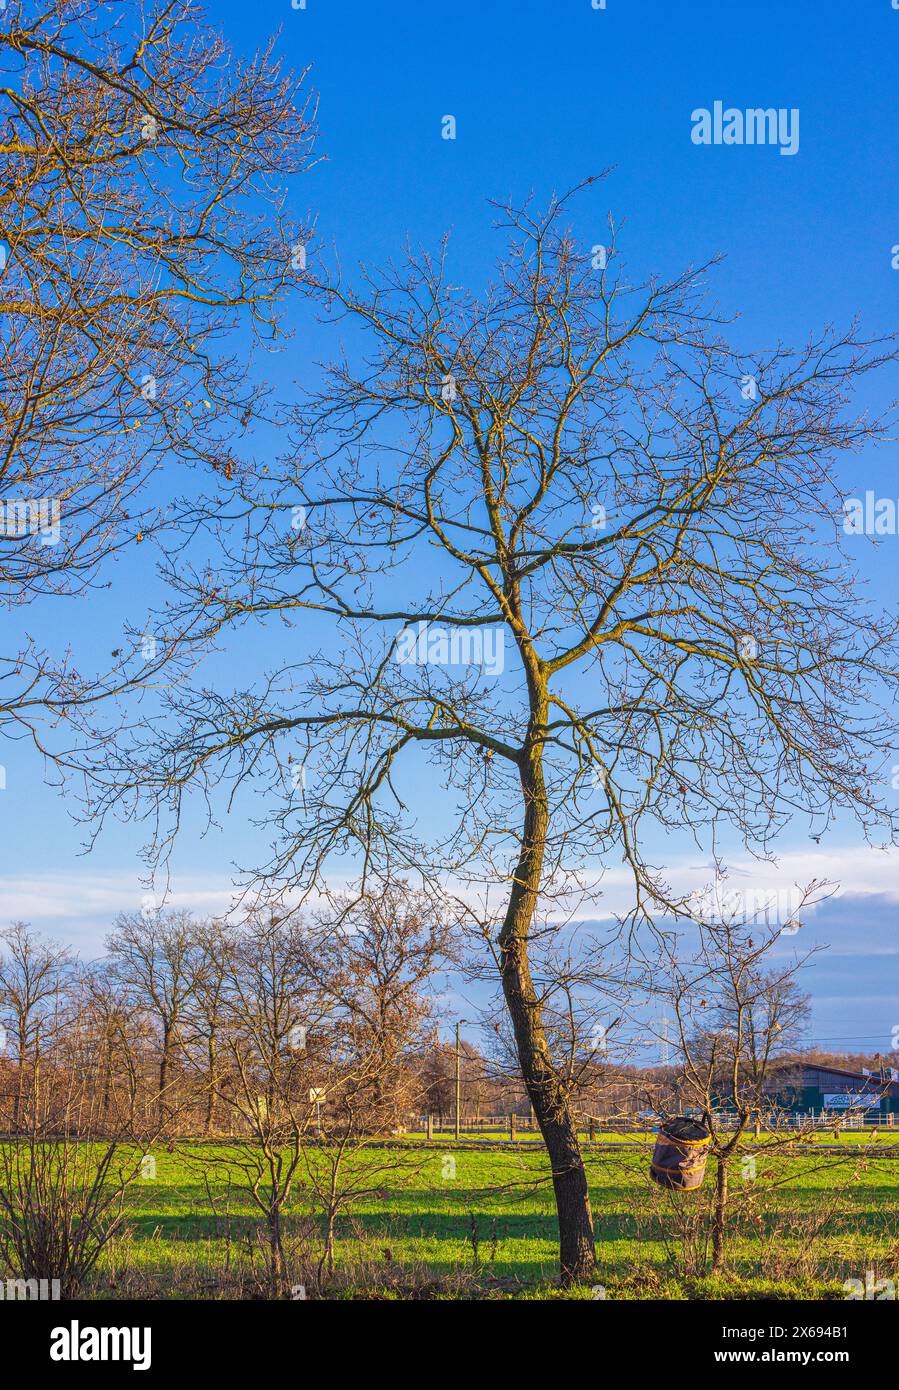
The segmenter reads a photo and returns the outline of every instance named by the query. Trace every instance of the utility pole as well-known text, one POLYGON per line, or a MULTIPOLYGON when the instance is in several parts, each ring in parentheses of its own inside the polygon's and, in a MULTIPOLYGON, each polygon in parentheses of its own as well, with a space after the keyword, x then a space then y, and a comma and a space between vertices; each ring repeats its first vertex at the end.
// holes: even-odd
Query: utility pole
POLYGON ((660 1064, 664 1066, 668 1066, 670 1059, 669 1033, 668 1030, 671 1020, 664 1015, 659 1018, 650 1020, 651 1023, 660 1025, 660 1029, 659 1040, 660 1044, 659 1053, 660 1064))
POLYGON ((455 1077, 455 1137, 458 1142, 460 1136, 461 1092, 461 1075, 460 1026, 467 1021, 461 1018, 456 1025, 455 1077))

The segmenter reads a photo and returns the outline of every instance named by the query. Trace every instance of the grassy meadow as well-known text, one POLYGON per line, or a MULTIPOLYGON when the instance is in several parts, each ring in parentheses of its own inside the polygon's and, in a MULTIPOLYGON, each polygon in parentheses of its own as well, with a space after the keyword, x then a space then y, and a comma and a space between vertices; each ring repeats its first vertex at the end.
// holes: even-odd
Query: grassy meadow
MULTIPOLYGON (((359 1188, 336 1222, 335 1271, 322 1288, 315 1282, 324 1228, 312 1173, 301 1167, 290 1199, 285 1227, 289 1274, 298 1296, 411 1298, 840 1298, 844 1281, 874 1269, 877 1278, 899 1277, 899 1156, 872 1156, 868 1136, 850 1133, 837 1151, 830 1136, 820 1135, 799 1152, 757 1150, 754 1162, 738 1157, 729 1165, 731 1196, 727 1271, 713 1278, 708 1274, 708 1234, 713 1163, 698 1194, 672 1194, 657 1189, 647 1178, 650 1144, 641 1136, 585 1150, 596 1230, 598 1265, 596 1286, 562 1293, 555 1287, 557 1254, 554 1204, 547 1163, 540 1149, 529 1145, 455 1146, 450 1136, 437 1144, 369 1145, 347 1158, 343 1181, 359 1188)), ((234 1298, 265 1297, 265 1226, 249 1194, 238 1148, 220 1143, 154 1149, 155 1175, 132 1185, 126 1196, 127 1225, 93 1276, 91 1297, 234 1298)), ((324 1170, 328 1155, 312 1150, 309 1161, 324 1170)))

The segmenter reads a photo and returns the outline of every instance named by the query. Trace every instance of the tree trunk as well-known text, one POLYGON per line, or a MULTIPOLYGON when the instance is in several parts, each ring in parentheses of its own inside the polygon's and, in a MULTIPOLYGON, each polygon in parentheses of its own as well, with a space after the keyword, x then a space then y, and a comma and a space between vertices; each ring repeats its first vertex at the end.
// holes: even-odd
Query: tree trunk
POLYGON ((559 1228, 561 1281, 565 1286, 592 1278, 595 1265, 593 1222, 585 1170, 578 1142, 575 1122, 550 1061, 537 998, 524 952, 511 950, 503 956, 503 989, 514 1027, 522 1075, 551 1163, 559 1228))
POLYGON ((721 1272, 724 1262, 726 1215, 728 1196, 728 1175, 726 1159, 719 1158, 717 1162, 712 1233, 712 1273, 721 1272))
POLYGON ((317 1272, 317 1286, 320 1294, 325 1288, 325 1275, 326 1269, 329 1276, 333 1275, 335 1264, 335 1235, 336 1209, 332 1207, 326 1207, 324 1212, 326 1225, 323 1251, 318 1263, 317 1272))
POLYGON ((217 1074, 217 1054, 215 1040, 212 1036, 208 1044, 208 1091, 205 1122, 205 1135, 211 1134, 215 1115, 216 1089, 218 1079, 217 1074))
POLYGON ((111 1096, 113 1057, 112 1040, 107 1036, 104 1049, 101 1115, 101 1119, 105 1122, 109 1115, 111 1096))
POLYGON ((542 734, 546 718, 545 690, 533 689, 531 733, 525 746, 520 766, 525 812, 521 849, 506 915, 499 940, 502 987, 514 1030, 522 1076, 550 1158, 559 1226, 561 1279, 563 1286, 591 1279, 596 1268, 593 1223, 585 1170, 579 1146, 575 1122, 560 1078, 552 1062, 543 1026, 541 1006, 533 984, 528 959, 528 936, 538 901, 548 823, 548 806, 542 768, 542 734))
POLYGON ((168 1077, 170 1038, 170 1032, 168 1028, 164 1028, 162 1038, 162 1048, 159 1066, 158 1083, 158 1114, 161 1122, 165 1121, 167 1108, 165 1099, 168 1077))
POLYGON ((24 1097, 25 1073, 27 1046, 27 1035, 20 1022, 17 1038, 17 1087, 13 1104, 13 1130, 18 1130, 24 1097))
POLYGON ((272 1289, 275 1296, 279 1296, 283 1291, 284 1279, 284 1257, 281 1230, 280 1208, 274 1208, 269 1211, 270 1265, 272 1289))
POLYGON ((334 1211, 329 1209, 327 1213, 327 1218, 325 1252, 326 1263, 329 1274, 333 1274, 334 1270, 335 1225, 336 1215, 334 1211))

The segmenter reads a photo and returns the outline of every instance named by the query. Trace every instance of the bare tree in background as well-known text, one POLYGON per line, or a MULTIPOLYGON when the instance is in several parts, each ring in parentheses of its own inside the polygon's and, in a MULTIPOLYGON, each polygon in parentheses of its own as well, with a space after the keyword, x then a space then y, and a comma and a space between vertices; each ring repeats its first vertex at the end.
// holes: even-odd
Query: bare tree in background
MULTIPOLYGON (((529 951, 529 961, 548 1050, 553 1059, 560 1091, 576 1129, 590 1130, 601 1111, 612 1119, 616 1112, 614 1098, 620 1098, 621 1072, 639 1051, 630 1015, 641 979, 630 975, 631 962, 617 948, 616 931, 585 933, 581 922, 543 921, 538 914, 533 923, 529 951)), ((501 990, 484 1015, 485 1033, 491 1040, 492 1075, 521 1092, 521 1071, 517 1041, 501 990)), ((492 962, 494 982, 501 974, 501 958, 494 941, 495 932, 488 932, 478 977, 487 982, 492 962)))
POLYGON ((419 1072, 423 1097, 423 1108, 426 1114, 436 1115, 440 1124, 453 1111, 455 1087, 454 1083, 455 1063, 455 1048, 440 1041, 438 1031, 435 1026, 428 1046, 423 1050, 419 1064, 419 1072))
POLYGON ((156 1034, 157 1072, 156 1105, 161 1121, 171 1112, 173 1099, 173 1066, 181 1058, 197 986, 197 927, 189 911, 154 911, 146 913, 121 914, 106 941, 111 976, 119 986, 122 999, 143 1010, 151 1021, 156 1034))
POLYGON ((332 999, 335 1017, 344 1017, 354 1036, 356 1049, 371 1054, 370 1096, 354 1099, 353 1118, 363 1115, 368 1128, 391 1130, 406 1123, 412 1105, 420 1100, 413 1072, 405 1065, 413 1048, 422 1041, 434 1005, 427 992, 439 967, 448 965, 454 951, 454 921, 458 914, 447 899, 433 893, 416 893, 408 884, 393 883, 371 891, 358 900, 338 898, 334 908, 322 914, 315 927, 316 947, 310 953, 310 968, 321 991, 332 999))
MULTIPOLYGON (((156 1036, 142 999, 130 992, 124 995, 113 965, 102 961, 93 964, 82 972, 83 1001, 81 1015, 83 1025, 93 1042, 92 1074, 98 1095, 96 1114, 103 1133, 120 1124, 134 1131, 148 1108, 146 1104, 148 1088, 153 1099, 158 1095, 158 1070, 147 1087, 147 1060, 156 1061, 156 1036)), ((155 1113, 159 1106, 151 1105, 155 1113)))
POLYGON ((309 969, 310 938, 298 918, 260 909, 243 923, 231 960, 232 968, 225 996, 224 1032, 228 1058, 218 1070, 216 1095, 231 1117, 231 1129, 248 1133, 252 1142, 227 1153, 228 1166, 240 1172, 245 1187, 266 1224, 270 1288, 275 1295, 284 1293, 288 1271, 285 1247, 285 1214, 301 1167, 307 1135, 314 1133, 317 1110, 313 1064, 314 1048, 328 1028, 332 1002, 315 987, 309 969))
POLYGON ((15 1131, 22 1120, 25 1097, 29 1094, 38 1104, 41 1091, 40 1075, 43 1055, 54 1043, 65 1015, 65 991, 74 962, 71 952, 57 943, 44 940, 28 924, 17 922, 0 935, 0 1041, 12 1054, 16 1070, 16 1079, 11 1111, 5 1117, 15 1131))
POLYGON ((225 922, 214 920, 198 923, 195 930, 193 951, 194 963, 192 971, 193 987, 188 1008, 188 1026, 187 1050, 189 1057, 198 1052, 197 1066, 204 1078, 205 1099, 203 1129, 207 1135, 213 1132, 215 1123, 229 991, 237 960, 236 955, 237 945, 235 931, 225 922))
POLYGON ((634 883, 630 933, 688 908, 653 867, 646 843, 685 830, 707 850, 715 825, 730 823, 753 853, 766 855, 794 816, 820 834, 836 813, 855 812, 868 832, 893 836, 895 826, 879 795, 894 722, 883 702, 895 693, 895 618, 867 611, 844 557, 836 459, 884 438, 889 422, 851 414, 847 404, 863 374, 896 361, 896 344, 828 330, 796 351, 780 346, 750 357, 729 344, 704 299, 705 267, 666 281, 625 276, 611 220, 601 248, 571 232, 565 197, 546 209, 500 207, 507 247, 493 284, 477 297, 458 287, 444 252, 369 272, 358 291, 316 269, 317 294, 340 323, 362 338, 295 411, 292 455, 227 479, 169 565, 175 596, 166 623, 212 643, 258 619, 303 627, 289 658, 248 689, 178 688, 165 721, 152 715, 118 760, 105 748, 96 811, 124 802, 138 815, 165 814, 153 847, 163 854, 176 830, 182 795, 219 781, 274 789, 273 855, 258 871, 301 892, 321 886, 330 865, 358 864, 360 886, 415 872, 502 899, 493 945, 524 1082, 552 1164, 564 1282, 591 1278, 595 1260, 590 1198, 562 1063, 552 1053, 530 959, 533 931, 552 932, 555 908, 592 914, 600 872, 625 866, 634 883), (307 525, 293 534, 284 521, 301 505, 307 525))
POLYGON ((102 1096, 96 1085, 96 1069, 91 1065, 94 1046, 93 1018, 81 1016, 83 998, 76 982, 70 975, 65 1024, 46 1041, 46 1075, 40 1079, 36 1068, 22 1070, 15 1141, 0 1144, 0 1264, 18 1280, 58 1282, 58 1295, 64 1298, 81 1296, 101 1259, 126 1222, 125 1196, 144 1173, 148 1151, 158 1136, 158 1123, 133 1125, 133 1116, 102 1114, 102 1096))
MULTIPOLYGON (((754 1124, 754 1153, 762 1153, 785 1142, 777 1132, 777 1107, 771 1084, 776 1061, 795 1047, 804 1034, 810 1012, 808 997, 800 991, 796 978, 809 953, 785 952, 782 961, 768 963, 775 945, 784 946, 783 928, 732 916, 699 924, 699 939, 693 951, 670 949, 667 961, 660 963, 657 982, 670 981, 666 994, 675 1019, 675 1059, 680 1066, 683 1101, 708 1127, 715 1174, 711 1227, 712 1271, 719 1272, 724 1265, 732 1162, 740 1153, 750 1126, 754 1124), (761 1131, 763 1121, 773 1132, 763 1141, 761 1131)), ((816 895, 813 884, 802 900, 807 904, 816 895)))
MULTIPOLYGON (((0 604, 12 612, 45 595, 77 595, 104 581, 106 559, 146 542, 164 522, 165 505, 145 487, 162 462, 230 473, 232 442, 263 403, 249 371, 253 341, 269 346, 279 341, 278 314, 285 292, 301 278, 302 232, 286 217, 284 182, 311 162, 312 112, 294 76, 281 72, 270 45, 249 63, 237 58, 189 0, 7 0, 0 34, 0 604)), ((134 677, 134 659, 149 674, 164 655, 166 635, 141 634, 113 651, 109 670, 90 680, 62 653, 47 654, 23 633, 21 650, 0 656, 0 729, 45 743, 42 714, 78 721, 94 699, 134 677)), ((172 475, 167 496, 187 482, 172 475)))

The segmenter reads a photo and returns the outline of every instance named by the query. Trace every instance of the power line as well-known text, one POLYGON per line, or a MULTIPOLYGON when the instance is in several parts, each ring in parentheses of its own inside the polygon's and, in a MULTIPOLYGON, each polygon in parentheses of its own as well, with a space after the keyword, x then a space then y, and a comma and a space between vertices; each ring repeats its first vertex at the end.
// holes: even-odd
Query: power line
POLYGON ((875 1043, 882 1043, 884 1035, 882 1033, 875 1035, 829 1035, 805 1040, 808 1045, 813 1045, 817 1043, 843 1041, 855 1041, 875 1043))

